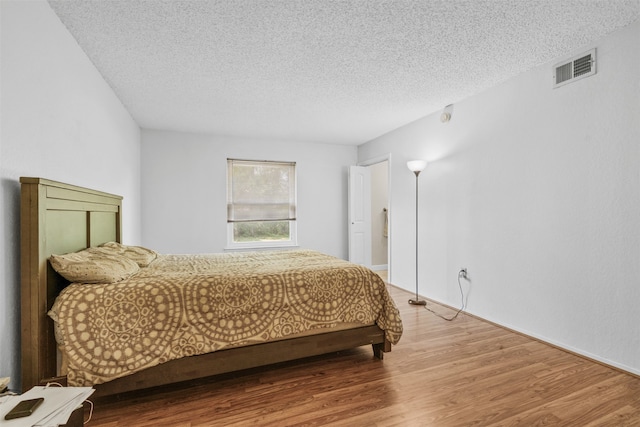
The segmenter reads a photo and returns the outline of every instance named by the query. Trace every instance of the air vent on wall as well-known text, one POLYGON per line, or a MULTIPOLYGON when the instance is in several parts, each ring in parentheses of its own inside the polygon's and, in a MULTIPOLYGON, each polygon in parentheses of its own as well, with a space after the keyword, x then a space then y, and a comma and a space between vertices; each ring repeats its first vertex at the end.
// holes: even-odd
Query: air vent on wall
POLYGON ((596 60, 595 62, 596 49, 595 48, 587 52, 557 64, 554 67, 554 88, 556 88, 563 85, 592 75, 596 73, 596 60))

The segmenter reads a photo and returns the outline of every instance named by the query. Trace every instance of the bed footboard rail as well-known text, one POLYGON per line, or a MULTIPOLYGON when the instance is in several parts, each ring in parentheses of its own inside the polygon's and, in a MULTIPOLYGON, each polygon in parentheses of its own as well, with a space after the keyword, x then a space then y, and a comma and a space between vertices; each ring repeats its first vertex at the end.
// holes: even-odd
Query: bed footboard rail
POLYGON ((186 381, 289 361, 345 350, 366 345, 372 345, 377 358, 382 359, 383 352, 390 351, 391 345, 385 338, 384 333, 377 325, 351 329, 257 344, 244 347, 232 348, 196 356, 173 360, 103 384, 96 385, 95 397, 106 396, 186 381))

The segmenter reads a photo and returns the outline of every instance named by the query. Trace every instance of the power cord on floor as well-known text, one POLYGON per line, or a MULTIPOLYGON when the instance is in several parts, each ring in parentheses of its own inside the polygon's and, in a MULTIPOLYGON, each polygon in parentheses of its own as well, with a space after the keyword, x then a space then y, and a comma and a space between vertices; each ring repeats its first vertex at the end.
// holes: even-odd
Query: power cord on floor
POLYGON ((455 314, 455 315, 449 318, 445 317, 438 313, 434 311, 427 305, 424 306, 426 310, 443 319, 447 321, 452 321, 464 310, 465 306, 464 295, 461 284, 460 279, 462 277, 467 278, 467 274, 466 269, 461 269, 458 274, 457 279, 461 295, 461 306, 459 310, 455 314))

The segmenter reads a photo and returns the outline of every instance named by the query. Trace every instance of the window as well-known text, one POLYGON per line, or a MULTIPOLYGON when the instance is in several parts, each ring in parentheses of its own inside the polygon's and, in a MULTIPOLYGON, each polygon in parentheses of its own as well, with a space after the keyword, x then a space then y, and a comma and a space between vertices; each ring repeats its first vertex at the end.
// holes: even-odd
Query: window
POLYGON ((248 248, 296 245, 296 171, 294 162, 255 161, 227 159, 227 202, 228 248, 248 248))

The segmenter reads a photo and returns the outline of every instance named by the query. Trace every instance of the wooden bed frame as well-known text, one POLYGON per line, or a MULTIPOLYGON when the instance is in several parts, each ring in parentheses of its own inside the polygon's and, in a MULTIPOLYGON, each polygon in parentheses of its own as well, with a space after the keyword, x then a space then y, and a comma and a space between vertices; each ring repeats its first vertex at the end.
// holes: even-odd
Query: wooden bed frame
MULTIPOLYGON (((40 178, 21 177, 21 314, 22 388, 24 392, 33 386, 50 382, 66 383, 66 378, 57 374, 57 351, 52 321, 47 314, 56 297, 68 282, 54 271, 48 263, 49 255, 73 252, 110 241, 121 242, 122 228, 122 197, 111 194, 40 178)), ((368 345, 373 345, 374 357, 383 358, 383 352, 391 351, 391 345, 380 328, 374 325, 234 348, 172 361, 96 386, 95 396, 104 396, 200 378, 368 345)))

